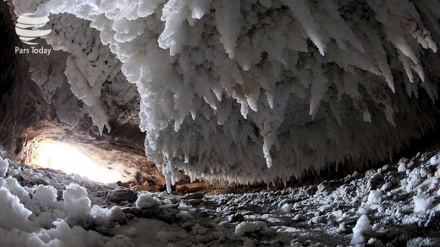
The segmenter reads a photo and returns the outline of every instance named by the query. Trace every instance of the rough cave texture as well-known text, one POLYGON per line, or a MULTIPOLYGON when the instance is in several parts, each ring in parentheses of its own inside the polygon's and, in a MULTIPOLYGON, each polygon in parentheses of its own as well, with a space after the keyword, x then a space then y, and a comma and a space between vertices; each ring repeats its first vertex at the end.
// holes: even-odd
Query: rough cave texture
POLYGON ((388 158, 435 125, 440 60, 437 54, 437 45, 440 41, 440 2, 433 0, 365 0, 312 1, 302 0, 218 0, 152 0, 138 1, 54 0, 40 1, 12 0, 16 15, 36 11, 38 15, 49 15, 53 32, 44 39, 55 51, 49 56, 28 57, 31 68, 31 78, 39 85, 47 102, 54 105, 59 120, 76 127, 85 119, 90 119, 100 132, 133 129, 120 135, 137 144, 142 136, 136 132, 136 126, 146 133, 145 150, 148 158, 154 160, 170 185, 179 179, 179 170, 183 170, 193 178, 202 177, 239 183, 285 181, 294 176, 298 177, 310 170, 320 170, 330 164, 360 166, 388 158))
POLYGON ((1 34, 0 51, 0 66, 1 70, 0 77, 0 134, 1 146, 13 152, 20 153, 22 146, 20 139, 21 133, 39 121, 53 117, 49 104, 42 99, 43 95, 38 87, 27 75, 27 69, 26 69, 27 62, 24 56, 17 56, 14 51, 15 47, 21 44, 16 35, 9 35, 14 32, 14 24, 7 4, 3 2, 0 5, 0 30, 1 34))
MULTIPOLYGON (((17 47, 23 49, 31 49, 26 45, 21 43, 15 34, 14 23, 16 17, 13 11, 14 7, 11 1, 7 3, 2 1, 0 5, 1 45, 0 76, 0 151, 6 150, 9 156, 24 163, 35 165, 34 159, 40 144, 49 141, 65 143, 80 149, 89 156, 108 162, 104 165, 110 169, 118 167, 122 164, 127 168, 122 173, 123 181, 135 181, 138 188, 154 190, 163 186, 164 182, 162 175, 158 172, 153 163, 145 157, 143 143, 144 137, 138 127, 138 120, 130 121, 123 117, 127 114, 121 107, 113 106, 113 114, 109 119, 113 127, 111 133, 101 136, 88 113, 83 108, 83 103, 72 92, 65 75, 67 53, 60 51, 52 51, 50 56, 35 54, 22 54, 16 51, 17 47)), ((40 40, 39 47, 50 48, 44 41, 40 40)), ((138 107, 128 104, 124 104, 137 112, 138 107)), ((124 94, 124 90, 113 90, 113 93, 124 94)), ((116 95, 115 99, 122 98, 116 95)))

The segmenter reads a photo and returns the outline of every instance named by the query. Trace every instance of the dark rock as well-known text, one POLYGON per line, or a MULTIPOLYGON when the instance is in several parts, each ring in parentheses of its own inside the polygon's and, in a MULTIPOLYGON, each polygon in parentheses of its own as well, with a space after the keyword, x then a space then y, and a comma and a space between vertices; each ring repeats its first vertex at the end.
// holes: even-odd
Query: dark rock
POLYGON ((385 183, 384 176, 378 173, 376 173, 368 180, 367 184, 367 188, 369 188, 369 190, 373 190, 378 189, 385 183))
POLYGON ((132 215, 136 217, 142 217, 143 210, 138 208, 124 208, 122 209, 123 213, 132 215))
POLYGON ((59 201, 63 199, 63 190, 57 190, 57 201, 59 201))
POLYGON ((318 190, 316 186, 310 186, 307 190, 306 188, 306 193, 309 195, 314 195, 317 191, 318 190))
POLYGON ((215 226, 208 222, 202 220, 202 221, 197 222, 200 224, 200 225, 209 229, 214 229, 215 227, 215 226))
POLYGON ((46 186, 50 184, 47 182, 47 181, 40 178, 38 178, 34 181, 36 185, 42 185, 46 186))
POLYGON ((127 213, 125 214, 128 221, 129 221, 135 218, 135 216, 133 214, 127 213))
POLYGON ((165 209, 157 207, 154 207, 146 209, 132 208, 125 208, 121 210, 126 214, 127 219, 131 217, 128 215, 132 215, 135 217, 140 218, 155 219, 171 224, 175 223, 179 221, 180 220, 176 218, 176 214, 180 212, 180 210, 175 209, 171 208, 167 208, 165 209))
POLYGON ((96 197, 103 197, 108 195, 108 191, 97 191, 95 194, 96 197))
POLYGON ((202 212, 198 215, 201 215, 199 216, 205 218, 209 217, 209 214, 206 212, 202 212))
POLYGON ((107 196, 107 200, 110 202, 117 203, 122 203, 123 201, 127 201, 130 203, 132 203, 136 201, 138 196, 137 197, 137 193, 131 190, 125 189, 116 189, 118 190, 113 190, 109 192, 107 196))
MULTIPOLYGON (((163 186, 159 188, 158 187, 158 192, 163 192, 167 191, 167 186, 165 185, 163 186)), ((171 186, 171 191, 174 192, 176 191, 176 185, 171 185, 170 188, 171 186)))
POLYGON ((236 222, 240 222, 244 221, 244 216, 241 214, 238 213, 234 215, 229 218, 229 220, 231 223, 236 222))
POLYGON ((96 225, 98 226, 94 226, 91 230, 93 230, 105 236, 109 237, 113 236, 112 235, 113 226, 105 225, 96 225))
POLYGON ((246 204, 238 207, 239 210, 242 211, 249 211, 253 213, 254 214, 259 214, 263 212, 264 212, 264 210, 261 206, 249 203, 250 204, 246 204))
POLYGON ((192 206, 199 206, 202 202, 203 204, 203 200, 199 199, 191 199, 184 202, 192 206))
POLYGON ((432 211, 429 215, 428 219, 425 224, 424 227, 429 228, 432 230, 439 230, 440 228, 440 212, 432 211))
POLYGON ((129 182, 125 182, 117 181, 117 185, 122 187, 129 188, 130 188, 130 183, 129 182))
POLYGON ((187 200, 192 199, 199 199, 199 200, 204 198, 204 194, 200 193, 191 193, 193 194, 189 194, 182 198, 183 199, 187 200))
POLYGON ((189 232, 193 229, 191 228, 197 223, 191 222, 186 222, 184 223, 183 223, 181 227, 188 232, 189 232))

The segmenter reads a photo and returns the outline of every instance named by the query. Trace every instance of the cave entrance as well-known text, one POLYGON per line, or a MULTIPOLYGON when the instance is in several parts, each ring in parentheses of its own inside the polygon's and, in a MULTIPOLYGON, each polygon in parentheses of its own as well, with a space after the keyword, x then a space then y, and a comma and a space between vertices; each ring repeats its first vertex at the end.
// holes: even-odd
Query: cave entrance
POLYGON ((113 183, 124 180, 124 177, 122 173, 116 169, 107 167, 105 166, 106 162, 96 157, 92 157, 85 152, 71 144, 49 140, 44 140, 37 144, 33 151, 33 153, 30 165, 42 168, 49 168, 62 171, 68 174, 76 174, 96 182, 107 183, 113 183))

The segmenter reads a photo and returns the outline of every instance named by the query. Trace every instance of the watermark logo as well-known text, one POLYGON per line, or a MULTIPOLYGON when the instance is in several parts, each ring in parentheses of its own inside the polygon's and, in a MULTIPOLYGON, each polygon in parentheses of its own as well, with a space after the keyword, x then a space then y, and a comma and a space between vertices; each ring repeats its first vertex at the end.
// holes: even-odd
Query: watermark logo
POLYGON ((47 29, 43 30, 38 29, 50 21, 48 17, 35 17, 35 13, 26 13, 19 17, 17 20, 16 28, 15 29, 17 34, 22 42, 29 45, 36 45, 38 43, 30 42, 39 37, 43 37, 51 33, 52 30, 47 29))

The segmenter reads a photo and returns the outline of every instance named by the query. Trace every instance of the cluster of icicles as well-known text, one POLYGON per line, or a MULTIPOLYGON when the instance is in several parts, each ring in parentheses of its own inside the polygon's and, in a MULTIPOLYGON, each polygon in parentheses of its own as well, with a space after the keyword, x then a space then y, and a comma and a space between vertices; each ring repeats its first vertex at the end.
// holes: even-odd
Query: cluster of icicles
MULTIPOLYGON (((343 164, 349 161, 356 166, 384 159, 397 151, 412 138, 418 137, 434 124, 431 102, 436 101, 439 60, 436 53, 440 35, 438 22, 440 17, 440 3, 435 0, 333 0, 319 1, 297 0, 142 0, 123 1, 103 0, 48 0, 36 7, 40 15, 62 15, 68 13, 91 22, 90 27, 100 31, 101 43, 106 44, 122 63, 122 70, 129 82, 136 84, 141 98, 140 127, 147 135, 145 143, 147 157, 156 161, 170 185, 179 179, 179 170, 184 170, 194 178, 199 176, 231 182, 286 181, 293 176, 298 177, 310 170, 321 170, 329 164, 343 164)), ((25 0, 14 0, 18 12, 25 8, 25 0)), ((106 124, 95 118, 96 123, 106 124)))

